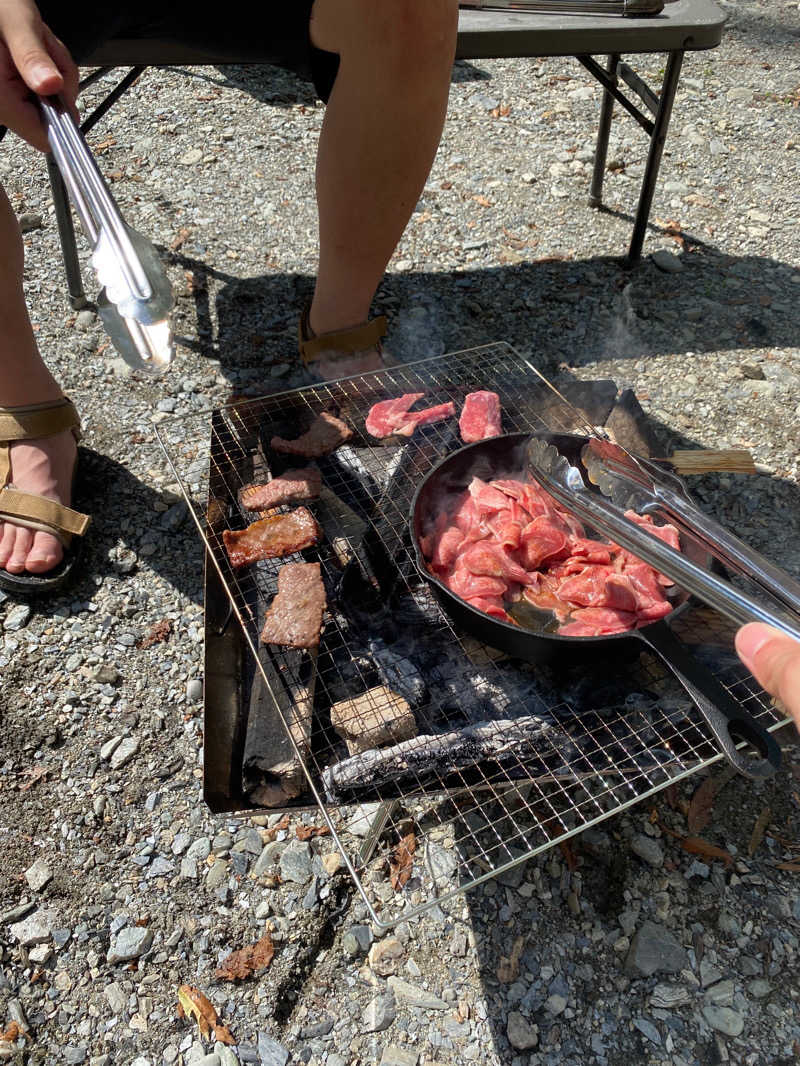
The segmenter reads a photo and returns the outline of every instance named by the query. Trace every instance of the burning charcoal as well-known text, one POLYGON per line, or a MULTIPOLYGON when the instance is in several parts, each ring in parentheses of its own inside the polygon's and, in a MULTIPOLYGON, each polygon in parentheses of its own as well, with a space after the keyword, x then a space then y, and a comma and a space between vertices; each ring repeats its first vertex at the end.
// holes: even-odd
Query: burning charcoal
POLYGON ((368 643, 370 656, 382 680, 386 686, 403 697, 412 708, 421 704, 429 695, 424 679, 411 659, 394 651, 380 638, 372 638, 368 643))
POLYGON ((404 741, 416 736, 418 731, 414 716, 406 700, 383 685, 371 689, 359 696, 334 703, 330 710, 331 721, 335 730, 346 741, 349 753, 353 755, 384 745, 404 741))
MULTIPOLYGON (((306 787, 303 767, 310 754, 314 692, 317 674, 317 653, 292 650, 282 654, 282 663, 292 663, 291 676, 300 679, 300 683, 282 686, 277 682, 268 690, 260 671, 256 671, 248 718, 242 769, 244 791, 254 803, 268 807, 280 806, 301 794, 306 787), (276 699, 280 706, 280 714, 275 709, 276 699)), ((266 664, 269 673, 275 674, 270 660, 266 664)))
POLYGON ((430 735, 422 735, 387 748, 371 750, 342 761, 323 772, 323 782, 330 801, 371 794, 379 794, 387 787, 391 793, 402 788, 441 787, 442 779, 484 762, 504 767, 513 774, 520 769, 532 775, 546 773, 554 766, 561 766, 577 755, 577 749, 563 731, 532 714, 518 718, 479 722, 463 729, 430 735))

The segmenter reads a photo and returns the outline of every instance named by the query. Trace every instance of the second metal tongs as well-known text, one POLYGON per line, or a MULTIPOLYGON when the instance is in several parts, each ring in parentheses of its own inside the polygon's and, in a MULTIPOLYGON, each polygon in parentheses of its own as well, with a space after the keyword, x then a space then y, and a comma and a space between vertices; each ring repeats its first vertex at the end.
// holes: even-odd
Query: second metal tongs
MULTIPOLYGON (((587 524, 669 577, 675 584, 693 594, 740 625, 755 621, 763 622, 800 641, 800 617, 794 618, 766 606, 688 558, 626 517, 625 509, 637 510, 630 498, 616 501, 598 492, 587 486, 582 470, 574 465, 544 438, 533 437, 528 445, 527 458, 531 474, 559 503, 587 524)), ((784 594, 780 597, 788 606, 794 606, 790 587, 796 584, 791 577, 768 563, 770 571, 767 583, 774 595, 778 586, 784 594)), ((697 538, 711 555, 711 543, 693 526, 687 527, 682 520, 679 530, 697 538)), ((593 472, 597 477, 598 467, 595 463, 593 472)), ((607 483, 604 491, 612 491, 607 483)))
POLYGON ((173 347, 169 317, 173 304, 172 288, 152 243, 126 224, 77 125, 61 97, 36 97, 53 155, 92 250, 91 260, 102 286, 97 302, 98 312, 109 337, 126 362, 138 369, 161 371, 172 361, 173 347))

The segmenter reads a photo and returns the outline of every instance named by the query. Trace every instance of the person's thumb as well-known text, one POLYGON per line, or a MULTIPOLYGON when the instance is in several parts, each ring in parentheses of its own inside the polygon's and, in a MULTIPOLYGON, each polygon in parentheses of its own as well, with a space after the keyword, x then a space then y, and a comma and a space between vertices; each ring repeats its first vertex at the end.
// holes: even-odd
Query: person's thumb
POLYGON ((6 35, 6 44, 14 64, 22 79, 31 90, 39 95, 49 95, 59 92, 63 86, 63 77, 58 67, 47 50, 43 25, 28 22, 8 29, 6 35))
POLYGON ((743 662, 751 671, 756 679, 767 691, 781 699, 788 709, 796 713, 800 708, 800 643, 772 628, 760 623, 750 623, 739 630, 736 636, 736 650, 743 662))

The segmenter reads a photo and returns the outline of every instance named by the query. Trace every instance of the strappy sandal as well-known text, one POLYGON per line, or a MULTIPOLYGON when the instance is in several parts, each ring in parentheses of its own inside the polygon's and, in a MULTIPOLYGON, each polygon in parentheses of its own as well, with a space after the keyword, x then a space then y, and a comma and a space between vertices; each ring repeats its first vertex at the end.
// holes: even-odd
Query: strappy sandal
MULTIPOLYGON (((0 520, 9 520, 15 525, 49 533, 59 539, 64 547, 64 557, 55 567, 43 574, 27 573, 13 574, 0 567, 0 588, 8 592, 26 596, 53 591, 65 584, 73 572, 78 559, 83 537, 91 521, 89 517, 46 497, 17 489, 9 480, 11 469, 11 444, 16 441, 31 440, 53 436, 67 429, 71 429, 77 442, 80 438, 80 419, 70 399, 63 398, 57 401, 21 407, 0 408, 0 520)), ((78 462, 76 457, 73 486, 78 462)))
POLYGON ((379 316, 350 329, 328 332, 318 335, 313 332, 309 324, 310 304, 305 307, 298 324, 298 343, 300 355, 307 370, 313 375, 320 378, 314 367, 322 361, 345 362, 359 353, 376 349, 385 367, 392 364, 383 351, 381 340, 387 332, 387 321, 385 316, 379 316))

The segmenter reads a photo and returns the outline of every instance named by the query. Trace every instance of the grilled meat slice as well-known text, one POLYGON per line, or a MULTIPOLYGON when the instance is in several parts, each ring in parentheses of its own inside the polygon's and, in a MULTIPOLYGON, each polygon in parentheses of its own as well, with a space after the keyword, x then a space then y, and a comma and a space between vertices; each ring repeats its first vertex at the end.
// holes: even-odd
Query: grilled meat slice
POLYGON ((245 508, 253 511, 270 509, 280 504, 294 503, 318 497, 321 487, 321 473, 315 466, 288 470, 264 484, 254 483, 243 486, 239 492, 239 502, 245 508))
POLYGON ((323 411, 314 421, 307 431, 298 438, 289 440, 274 435, 269 444, 276 451, 289 454, 302 456, 309 459, 322 457, 332 452, 352 436, 352 430, 341 420, 329 412, 323 411))
POLYGON ((241 531, 223 531, 223 540, 232 566, 239 567, 260 559, 279 558, 315 545, 319 542, 322 532, 313 515, 305 507, 300 507, 287 514, 272 515, 253 523, 241 531))
POLYGON ((266 614, 264 626, 261 635, 261 642, 295 648, 315 648, 319 645, 323 615, 326 605, 326 594, 321 576, 319 563, 286 563, 278 572, 278 591, 266 614))

